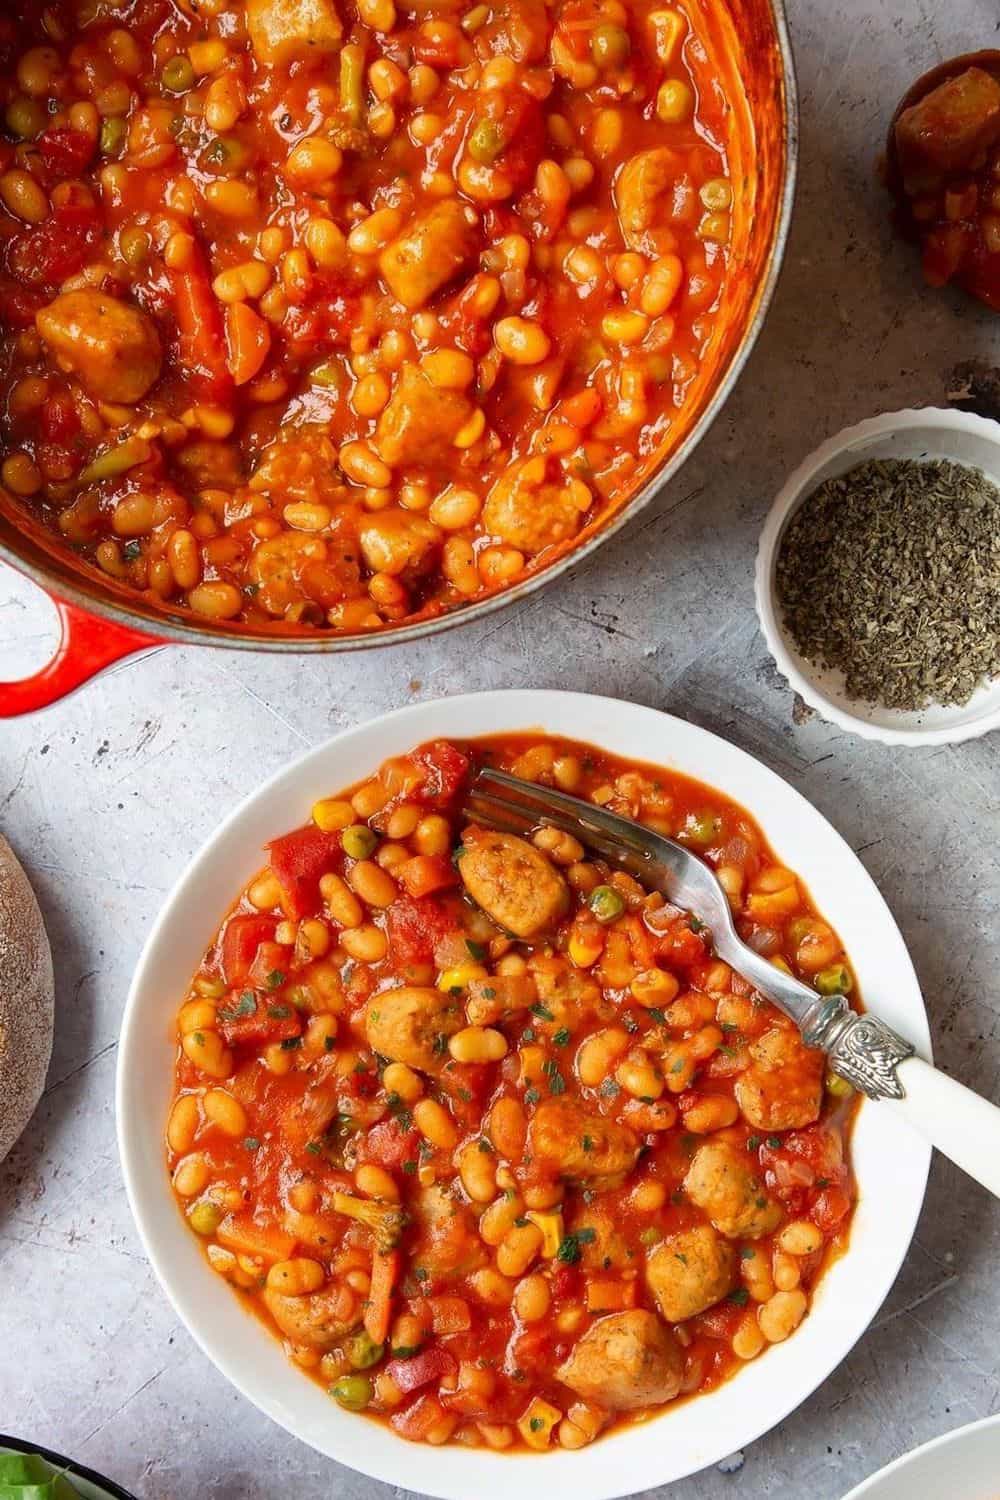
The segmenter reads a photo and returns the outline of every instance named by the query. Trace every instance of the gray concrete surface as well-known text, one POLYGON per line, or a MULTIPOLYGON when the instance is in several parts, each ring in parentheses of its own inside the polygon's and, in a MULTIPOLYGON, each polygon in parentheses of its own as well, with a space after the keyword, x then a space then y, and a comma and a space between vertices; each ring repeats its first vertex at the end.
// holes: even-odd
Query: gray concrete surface
MULTIPOLYGON (((803 791, 849 839, 883 889, 911 946, 928 1002, 939 1061, 969 1084, 998 1098, 1000 762, 995 738, 952 749, 889 752, 797 714, 755 628, 751 588, 752 549, 769 500, 787 472, 824 435, 877 411, 937 400, 954 361, 998 352, 997 322, 976 307, 922 290, 914 261, 890 240, 872 162, 894 100, 917 72, 954 53, 998 42, 996 0, 789 0, 804 102, 801 190, 784 277, 763 337, 732 402, 685 471, 625 535, 585 567, 521 607, 421 647, 333 660, 283 660, 172 649, 114 672, 42 717, 0 727, 0 824, 26 862, 46 914, 59 972, 57 1037, 48 1090, 26 1138, 0 1171, 0 1429, 32 1437, 108 1471, 146 1500, 261 1500, 276 1493, 388 1500, 388 1490, 318 1457, 260 1416, 224 1382, 175 1320, 140 1252, 120 1183, 114 1139, 112 1089, 120 1011, 135 956, 167 889, 219 817, 262 778, 321 738, 393 706, 462 689, 529 684, 609 691, 685 715, 745 746, 803 791)), ((670 1489, 671 1500, 833 1499, 906 1448, 998 1408, 1000 1215, 987 1196, 939 1159, 914 1247, 888 1304, 847 1362, 780 1428, 748 1450, 737 1473, 712 1470, 670 1489)), ((5 572, 0 577, 0 677, 44 659, 52 624, 47 603, 5 572)))

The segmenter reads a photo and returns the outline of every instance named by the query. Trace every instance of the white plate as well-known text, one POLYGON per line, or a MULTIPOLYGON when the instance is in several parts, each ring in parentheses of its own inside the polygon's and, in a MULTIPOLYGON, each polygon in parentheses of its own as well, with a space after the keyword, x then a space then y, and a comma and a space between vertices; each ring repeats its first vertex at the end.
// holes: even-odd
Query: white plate
POLYGON ((845 1500, 1000 1500, 1000 1416, 993 1416, 937 1438, 892 1463, 851 1491, 845 1500))
POLYGON ((808 456, 791 476, 775 500, 762 531, 757 556, 755 581, 756 607, 762 631, 781 674, 821 717, 863 738, 909 746, 954 743, 978 737, 1000 726, 1000 677, 982 686, 965 705, 932 705, 923 711, 907 712, 863 703, 846 695, 842 672, 820 668, 802 656, 785 626, 775 596, 775 573, 779 549, 787 527, 798 508, 821 484, 873 459, 949 460, 982 470, 995 484, 1000 485, 1000 423, 954 409, 925 408, 884 414, 841 431, 808 456))
POLYGON ((281 772, 231 814, 178 881, 144 948, 126 1005, 117 1076, 118 1138, 127 1190, 142 1240, 160 1281, 192 1335, 226 1376, 265 1413, 319 1451, 387 1483, 453 1500, 548 1497, 558 1485, 577 1500, 605 1500, 679 1479, 750 1443, 794 1409, 839 1364, 870 1323, 892 1284, 912 1237, 923 1198, 931 1151, 898 1120, 865 1103, 854 1136, 854 1164, 861 1192, 849 1250, 825 1275, 811 1314, 789 1342, 773 1348, 716 1391, 577 1452, 559 1451, 543 1456, 409 1444, 375 1422, 340 1410, 319 1386, 286 1361, 279 1345, 212 1271, 174 1204, 165 1167, 164 1128, 172 1091, 176 1010, 218 922, 245 881, 260 867, 264 842, 306 821, 311 804, 374 772, 385 759, 435 737, 465 738, 535 728, 593 743, 610 752, 675 768, 719 788, 751 811, 781 858, 803 875, 816 902, 844 938, 868 1003, 929 1056, 927 1023, 919 988, 901 936, 875 884, 846 844, 810 804, 762 765, 707 731, 643 707, 599 697, 544 691, 478 693, 406 708, 344 733, 281 772))

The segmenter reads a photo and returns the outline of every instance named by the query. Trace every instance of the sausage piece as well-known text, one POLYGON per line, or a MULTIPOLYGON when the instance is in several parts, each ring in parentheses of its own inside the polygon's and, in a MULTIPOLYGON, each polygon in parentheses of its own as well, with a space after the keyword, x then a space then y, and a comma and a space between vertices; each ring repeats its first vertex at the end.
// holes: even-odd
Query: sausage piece
POLYGON ((701 1225, 677 1232, 661 1242, 646 1261, 646 1280, 664 1319, 671 1323, 684 1321, 712 1306, 728 1293, 733 1283, 734 1249, 709 1225, 701 1225))
POLYGON ((381 274, 396 298, 412 311, 421 308, 468 263, 475 253, 477 242, 476 214, 453 199, 438 204, 409 223, 402 234, 382 251, 379 261, 381 274))
POLYGON ((1000 139, 1000 83, 986 70, 973 66, 956 76, 946 80, 901 114, 895 126, 895 143, 907 193, 914 196, 934 191, 946 176, 975 169, 985 152, 1000 139))
POLYGON ((460 1006, 453 996, 431 987, 407 986, 378 993, 369 1001, 366 1014, 366 1040, 375 1052, 425 1073, 438 1073, 448 1060, 448 1038, 464 1026, 465 1018, 460 1006))
POLYGON ((736 1099, 746 1120, 757 1129, 773 1131, 805 1127, 818 1120, 822 1104, 825 1063, 822 1052, 805 1047, 797 1030, 787 1026, 774 1026, 749 1046, 750 1064, 737 1080, 735 1087, 736 1099))
POLYGON ((163 357, 159 337, 152 321, 137 308, 97 290, 87 289, 60 294, 36 315, 37 330, 53 354, 78 377, 89 394, 99 400, 128 404, 139 402, 159 377, 163 357))
POLYGON ((441 530, 424 516, 391 507, 366 517, 359 526, 358 539, 366 565, 373 572, 396 576, 404 574, 412 578, 418 576, 433 564, 439 551, 442 538, 441 530))
POLYGON ((550 927, 568 909, 569 893, 565 880, 552 863, 530 843, 516 836, 479 829, 466 829, 458 863, 462 883, 470 896, 492 919, 508 932, 519 938, 529 938, 550 927))
POLYGON ((609 1188, 620 1182, 637 1161, 640 1145, 639 1139, 631 1129, 596 1113, 590 1114, 575 1100, 560 1097, 546 1100, 537 1107, 529 1127, 529 1145, 533 1161, 561 1176, 599 1188, 609 1188))
POLYGON ((745 1153, 724 1142, 709 1141, 699 1147, 692 1160, 683 1184, 687 1197, 705 1212, 717 1230, 728 1238, 759 1238, 773 1231, 781 1217, 781 1208, 766 1196, 760 1179, 751 1171, 745 1153))
POLYGON ((581 479, 566 479, 559 464, 540 455, 534 455, 511 466, 496 480, 484 503, 482 519, 485 530, 531 556, 575 536, 592 501, 591 493, 581 479))
POLYGON ((349 1297, 345 1298, 344 1289, 331 1285, 313 1293, 301 1296, 290 1296, 265 1285, 263 1296, 266 1305, 282 1333, 295 1344, 320 1349, 329 1348, 356 1327, 359 1320, 355 1310, 346 1318, 343 1312, 344 1304, 356 1306, 349 1297))
POLYGON ((258 63, 280 67, 313 56, 321 57, 337 51, 341 43, 343 28, 332 0, 246 0, 246 19, 252 47, 258 63))
POLYGON ((404 363, 389 401, 380 415, 376 429, 375 446, 383 461, 391 466, 440 464, 454 455, 453 440, 472 414, 473 408, 467 397, 460 392, 436 386, 417 366, 404 363))
POLYGON ((673 237, 662 237, 657 226, 669 213, 669 195, 677 179, 684 174, 682 164, 676 154, 668 147, 657 147, 637 153, 630 158, 621 169, 614 186, 614 195, 622 237, 629 248, 652 257, 666 253, 673 245, 673 237))
POLYGON ((680 1391, 684 1367, 684 1353, 678 1341, 654 1313, 637 1309, 605 1316, 596 1321, 578 1341, 571 1354, 557 1370, 557 1377, 584 1399, 614 1410, 630 1410, 672 1401, 680 1391))

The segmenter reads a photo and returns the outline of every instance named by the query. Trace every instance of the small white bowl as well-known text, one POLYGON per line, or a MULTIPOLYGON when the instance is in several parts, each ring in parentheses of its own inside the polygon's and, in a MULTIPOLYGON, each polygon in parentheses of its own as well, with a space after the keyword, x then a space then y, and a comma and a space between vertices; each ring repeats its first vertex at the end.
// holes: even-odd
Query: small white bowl
POLYGON ((927 1019, 912 963, 883 898, 851 849, 813 807, 771 771, 735 747, 691 724, 634 704, 566 691, 484 692, 414 705, 339 735, 281 771, 230 815, 180 877, 145 945, 126 1004, 117 1071, 118 1141, 129 1201, 152 1267, 181 1318, 209 1358, 264 1413, 317 1450, 385 1483, 451 1500, 543 1500, 560 1491, 580 1500, 605 1500, 669 1483, 723 1459, 777 1424, 828 1376, 867 1328, 890 1288, 909 1245, 923 1198, 931 1149, 893 1113, 863 1102, 851 1142, 859 1199, 847 1252, 830 1266, 803 1327, 718 1389, 575 1452, 560 1449, 544 1456, 408 1443, 387 1427, 342 1410, 282 1353, 279 1343, 214 1273, 176 1207, 165 1166, 164 1129, 172 1091, 176 1010, 216 926, 242 884, 259 868, 264 841, 302 822, 313 802, 374 772, 383 761, 427 740, 541 730, 595 744, 615 754, 673 767, 721 789, 752 811, 779 857, 801 873, 820 909, 836 927, 852 957, 862 991, 872 1008, 929 1056, 927 1019))
POLYGON ((758 548, 755 578, 756 605, 762 631, 780 672, 807 703, 825 719, 864 738, 894 745, 916 746, 955 743, 983 735, 1000 726, 1000 677, 982 686, 965 705, 932 706, 920 711, 902 711, 864 703, 845 694, 842 672, 816 666, 801 655, 784 624, 775 591, 776 560, 787 525, 801 504, 827 479, 835 478, 869 460, 890 459, 949 460, 979 469, 1000 486, 1000 423, 961 411, 928 407, 884 414, 841 431, 808 456, 793 473, 777 497, 765 523, 758 548))
POLYGON ((995 1415, 941 1436, 895 1461, 851 1491, 845 1500, 939 1500, 946 1495, 949 1500, 995 1500, 1000 1486, 1000 1415, 995 1415))

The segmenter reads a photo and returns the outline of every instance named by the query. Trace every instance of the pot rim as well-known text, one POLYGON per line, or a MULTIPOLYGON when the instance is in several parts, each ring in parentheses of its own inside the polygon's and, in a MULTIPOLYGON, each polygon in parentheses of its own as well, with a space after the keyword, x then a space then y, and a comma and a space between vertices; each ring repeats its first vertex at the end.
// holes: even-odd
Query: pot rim
POLYGON ((89 613, 150 636, 150 643, 196 644, 245 651, 321 654, 409 644, 488 616, 525 599, 584 562, 631 521, 691 457, 727 403, 755 347, 774 296, 786 252, 797 185, 800 131, 798 86, 784 0, 769 0, 780 61, 784 96, 784 167, 781 177, 781 197, 767 263, 754 308, 738 346, 706 406, 678 448, 636 494, 580 546, 515 585, 467 605, 430 618, 375 632, 325 636, 290 636, 238 627, 232 633, 207 625, 197 625, 167 614, 151 615, 119 601, 112 593, 92 592, 76 583, 76 572, 57 575, 33 558, 26 558, 0 537, 0 558, 31 579, 45 593, 68 602, 89 613))

